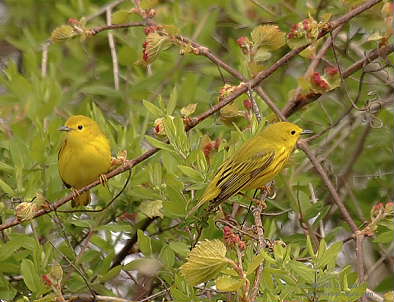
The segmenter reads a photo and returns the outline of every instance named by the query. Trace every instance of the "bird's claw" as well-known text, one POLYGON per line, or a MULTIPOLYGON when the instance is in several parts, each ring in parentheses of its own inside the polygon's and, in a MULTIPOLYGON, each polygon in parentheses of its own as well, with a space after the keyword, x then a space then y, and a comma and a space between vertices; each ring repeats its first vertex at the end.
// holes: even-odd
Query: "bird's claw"
POLYGON ((104 186, 105 187, 107 187, 108 178, 107 177, 105 174, 102 174, 99 176, 99 180, 100 184, 104 186))
POLYGON ((80 196, 80 194, 77 189, 73 188, 71 188, 72 192, 72 199, 75 200, 80 196))

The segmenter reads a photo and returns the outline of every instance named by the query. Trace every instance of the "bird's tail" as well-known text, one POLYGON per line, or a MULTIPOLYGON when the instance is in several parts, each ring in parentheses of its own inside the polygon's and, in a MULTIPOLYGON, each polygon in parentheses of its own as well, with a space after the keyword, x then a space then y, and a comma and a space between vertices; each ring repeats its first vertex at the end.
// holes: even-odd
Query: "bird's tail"
POLYGON ((85 191, 77 196, 77 197, 72 200, 72 207, 84 206, 88 205, 91 199, 90 197, 90 193, 89 191, 85 191))

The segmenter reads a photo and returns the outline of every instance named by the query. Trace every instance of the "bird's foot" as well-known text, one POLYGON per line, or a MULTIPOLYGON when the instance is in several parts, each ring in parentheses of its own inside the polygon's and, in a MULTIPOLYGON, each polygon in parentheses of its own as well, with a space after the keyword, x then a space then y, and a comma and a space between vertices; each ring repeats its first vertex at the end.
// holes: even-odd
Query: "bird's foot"
POLYGON ((99 174, 99 180, 100 184, 107 188, 108 190, 108 184, 107 186, 108 179, 106 175, 105 174, 101 174, 100 176, 99 174))
POLYGON ((71 188, 72 194, 72 199, 75 200, 80 196, 80 194, 77 189, 73 188, 71 188))

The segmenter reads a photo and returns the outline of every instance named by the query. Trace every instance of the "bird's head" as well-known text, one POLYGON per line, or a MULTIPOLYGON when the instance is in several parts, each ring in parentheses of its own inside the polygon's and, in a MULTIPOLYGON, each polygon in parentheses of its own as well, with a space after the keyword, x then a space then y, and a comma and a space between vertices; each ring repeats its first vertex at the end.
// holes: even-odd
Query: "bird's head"
POLYGON ((292 123, 288 122, 279 122, 270 125, 263 129, 264 135, 269 137, 275 140, 280 140, 278 141, 285 142, 291 146, 295 146, 297 142, 301 135, 306 134, 310 134, 314 133, 310 130, 304 130, 298 126, 292 123))
POLYGON ((64 126, 60 127, 58 130, 67 132, 67 139, 78 141, 84 140, 89 140, 97 136, 102 135, 102 133, 97 123, 93 120, 88 117, 81 115, 74 115, 69 118, 66 122, 64 126))

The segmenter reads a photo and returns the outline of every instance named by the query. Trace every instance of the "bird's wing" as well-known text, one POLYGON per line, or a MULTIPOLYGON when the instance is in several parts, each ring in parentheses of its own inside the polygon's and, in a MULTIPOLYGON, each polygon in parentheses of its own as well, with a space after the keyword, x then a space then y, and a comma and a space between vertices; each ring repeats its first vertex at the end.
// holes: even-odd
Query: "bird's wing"
POLYGON ((218 204, 223 201, 236 194, 252 182, 257 177, 271 165, 275 157, 275 152, 271 150, 264 152, 260 152, 248 158, 241 161, 230 161, 219 170, 220 176, 216 184, 216 185, 220 192, 214 200, 215 204, 218 204))
MULTIPOLYGON (((63 151, 67 144, 67 140, 65 138, 64 140, 60 149, 59 148, 58 157, 58 162, 59 162, 61 155, 63 151)), ((60 176, 64 185, 67 187, 65 188, 71 188, 71 185, 67 184, 64 180, 61 175, 61 173, 58 174, 60 175, 60 176)), ((60 168, 59 171, 60 172, 60 168)))

